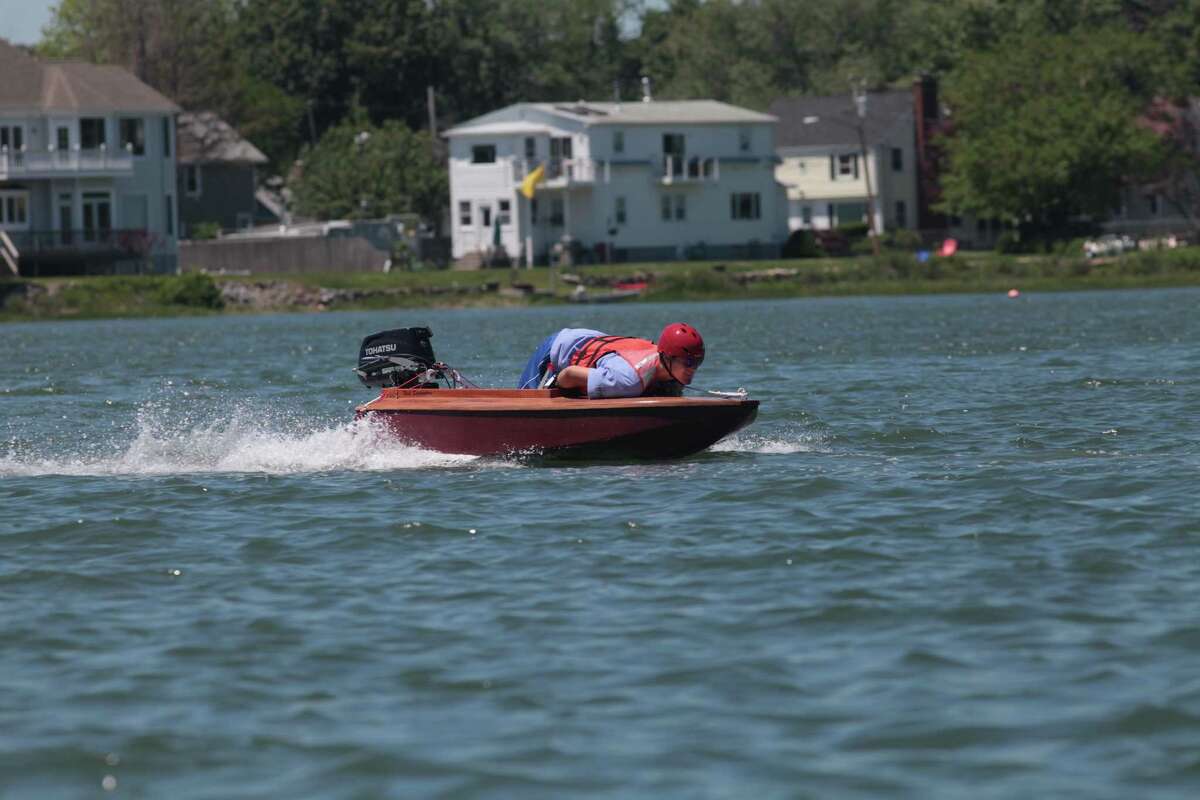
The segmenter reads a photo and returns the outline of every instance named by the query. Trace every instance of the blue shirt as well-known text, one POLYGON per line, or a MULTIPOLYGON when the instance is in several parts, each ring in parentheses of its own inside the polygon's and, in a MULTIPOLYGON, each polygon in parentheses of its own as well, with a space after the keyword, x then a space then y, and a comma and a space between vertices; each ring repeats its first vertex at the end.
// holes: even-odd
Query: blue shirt
MULTIPOLYGON (((600 358, 588 373, 587 394, 589 398, 622 397, 640 397, 644 389, 640 377, 629 363, 616 353, 610 353, 600 358)), ((554 338, 550 348, 549 357, 555 371, 560 371, 570 365, 571 358, 585 341, 594 337, 607 335, 599 331, 588 329, 562 329, 554 338)))

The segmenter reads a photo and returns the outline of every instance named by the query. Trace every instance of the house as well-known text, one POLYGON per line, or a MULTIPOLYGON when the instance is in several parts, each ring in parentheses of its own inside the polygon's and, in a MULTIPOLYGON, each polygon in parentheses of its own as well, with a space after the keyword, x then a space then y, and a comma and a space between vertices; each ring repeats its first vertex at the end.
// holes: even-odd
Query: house
POLYGON ((913 94, 905 91, 867 92, 862 116, 852 95, 783 98, 771 103, 770 113, 779 119, 777 150, 780 160, 775 176, 786 189, 788 229, 828 229, 851 223, 867 223, 868 207, 874 207, 874 228, 877 232, 918 227, 920 206, 913 94))
POLYGON ((226 122, 211 111, 181 113, 177 119, 179 208, 181 236, 187 239, 198 224, 214 224, 221 230, 244 230, 259 222, 280 222, 276 213, 260 206, 256 195, 258 188, 257 168, 268 163, 267 157, 226 122))
POLYGON ((523 103, 509 106, 448 129, 452 251, 454 259, 485 259, 499 251, 527 263, 551 260, 642 261, 688 258, 764 257, 777 255, 786 236, 783 194, 775 180, 775 117, 715 101, 652 101, 648 91, 642 102, 523 103), (532 198, 519 191, 527 178, 532 198))
POLYGON ((176 195, 174 103, 121 68, 66 61, 42 61, 0 39, 0 199, 0 228, 15 246, 22 274, 134 271, 175 271, 177 262, 176 195))

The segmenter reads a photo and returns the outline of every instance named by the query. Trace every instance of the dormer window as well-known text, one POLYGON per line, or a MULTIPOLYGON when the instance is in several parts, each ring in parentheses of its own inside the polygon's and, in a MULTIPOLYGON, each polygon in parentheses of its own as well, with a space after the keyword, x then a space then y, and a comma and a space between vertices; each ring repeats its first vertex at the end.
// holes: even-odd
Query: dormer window
POLYGON ((496 146, 493 144, 485 144, 483 145, 474 145, 472 148, 472 158, 471 163, 476 164, 482 164, 495 163, 496 159, 496 146))
POLYGON ((740 152, 749 152, 751 148, 751 132, 749 128, 744 127, 739 129, 739 148, 740 152))

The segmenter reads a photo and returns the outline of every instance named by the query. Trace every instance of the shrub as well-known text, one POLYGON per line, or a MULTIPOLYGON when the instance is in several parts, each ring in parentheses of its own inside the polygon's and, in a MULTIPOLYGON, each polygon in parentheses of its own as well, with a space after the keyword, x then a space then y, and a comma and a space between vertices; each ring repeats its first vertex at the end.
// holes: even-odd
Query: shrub
POLYGON ((997 237, 995 245, 996 252, 1006 254, 1012 254, 1025 252, 1026 247, 1015 230, 1006 230, 997 237))
POLYGON ((816 238, 811 230, 799 229, 792 232, 785 243, 782 254, 784 259, 815 258, 821 256, 821 251, 817 244, 816 238))
POLYGON ((176 305, 199 308, 216 309, 223 307, 224 303, 219 289, 211 277, 202 273, 188 273, 183 275, 163 278, 156 292, 156 301, 166 305, 176 305))
POLYGON ((899 250, 908 251, 916 251, 923 248, 923 242, 920 235, 915 231, 908 229, 898 229, 888 233, 884 239, 884 243, 887 247, 899 250))
POLYGON ((869 227, 866 222, 849 222, 847 223, 839 224, 836 230, 849 240, 855 240, 864 238, 868 235, 869 227))
POLYGON ((212 221, 195 223, 191 228, 190 234, 192 240, 209 240, 216 239, 220 231, 220 226, 218 222, 212 221))

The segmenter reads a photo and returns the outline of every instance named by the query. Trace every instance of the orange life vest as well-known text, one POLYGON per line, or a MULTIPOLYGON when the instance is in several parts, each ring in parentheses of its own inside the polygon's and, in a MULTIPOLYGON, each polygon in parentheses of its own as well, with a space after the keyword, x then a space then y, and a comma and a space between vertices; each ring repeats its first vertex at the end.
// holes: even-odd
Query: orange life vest
POLYGON ((634 337, 598 336, 584 341, 572 354, 569 365, 576 365, 590 368, 594 367, 601 358, 610 354, 616 354, 628 363, 639 377, 644 390, 653 383, 659 359, 659 352, 656 344, 651 341, 634 337))

